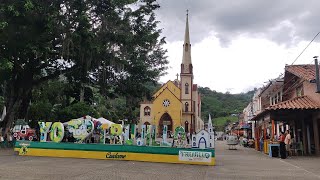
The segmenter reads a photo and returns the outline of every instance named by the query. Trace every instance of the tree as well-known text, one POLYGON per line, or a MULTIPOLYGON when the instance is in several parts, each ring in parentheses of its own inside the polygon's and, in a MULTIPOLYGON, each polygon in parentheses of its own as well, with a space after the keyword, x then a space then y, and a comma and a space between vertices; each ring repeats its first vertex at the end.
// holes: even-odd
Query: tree
POLYGON ((62 67, 59 60, 61 57, 60 51, 62 42, 57 39, 62 39, 62 27, 60 10, 61 0, 51 2, 45 1, 34 1, 29 0, 25 1, 5 1, 0 4, 0 17, 1 21, 0 36, 0 60, 7 63, 12 67, 7 69, 6 101, 7 110, 7 114, 4 120, 7 130, 11 126, 14 118, 22 105, 28 104, 33 86, 58 75, 62 71, 66 69, 62 67))
POLYGON ((154 0, 127 0, 117 1, 103 0, 99 1, 91 0, 71 0, 67 1, 61 0, 50 1, 46 0, 41 1, 35 0, 14 0, 10 1, 3 1, 0 5, 0 63, 4 62, 9 65, 6 69, 6 97, 7 115, 4 120, 6 131, 10 128, 15 117, 21 118, 25 114, 32 98, 32 90, 40 84, 63 74, 68 78, 69 82, 80 85, 80 101, 82 101, 83 88, 88 79, 101 85, 104 92, 107 88, 119 89, 124 95, 134 88, 140 92, 141 84, 135 86, 130 89, 122 88, 122 83, 149 80, 154 81, 165 70, 167 62, 161 45, 164 43, 164 39, 159 39, 160 32, 156 27, 155 17, 153 11, 159 7, 154 0), (128 5, 135 3, 136 10, 132 10, 128 5), (106 83, 111 84, 105 88, 106 83))

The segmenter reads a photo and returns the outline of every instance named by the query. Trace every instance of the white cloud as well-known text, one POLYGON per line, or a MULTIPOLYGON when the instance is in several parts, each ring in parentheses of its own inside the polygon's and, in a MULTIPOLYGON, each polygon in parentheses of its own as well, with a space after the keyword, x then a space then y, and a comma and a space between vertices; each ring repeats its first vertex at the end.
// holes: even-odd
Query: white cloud
MULTIPOLYGON (((194 82, 203 87, 207 87, 220 92, 224 92, 228 91, 232 93, 238 93, 247 91, 251 88, 260 86, 270 79, 275 78, 284 72, 285 64, 291 64, 293 61, 306 46, 310 42, 302 41, 295 46, 289 48, 266 39, 249 37, 249 35, 235 37, 229 45, 228 47, 220 47, 219 39, 212 34, 200 42, 192 45, 192 61, 194 68, 194 82)), ((172 42, 168 42, 165 48, 168 48, 169 66, 172 67, 168 70, 168 74, 160 79, 163 82, 175 79, 176 74, 180 72, 180 66, 182 59, 182 41, 176 41, 172 42)), ((319 43, 313 43, 307 50, 297 61, 295 64, 312 63, 312 57, 320 53, 319 43)))
MULTIPOLYGON (((203 87, 207 86, 215 91, 237 93, 244 92, 254 87, 259 87, 269 80, 277 77, 284 72, 285 64, 291 64, 320 29, 317 25, 320 12, 318 9, 320 1, 312 0, 307 2, 296 0, 284 0, 280 1, 274 0, 269 1, 263 0, 257 0, 253 1, 247 0, 228 1, 200 0, 159 0, 161 7, 157 12, 158 18, 161 21, 160 26, 163 30, 163 36, 167 37, 168 44, 164 47, 168 49, 168 55, 171 67, 168 71, 168 75, 164 76, 160 80, 164 82, 170 79, 175 79, 175 75, 180 72, 180 66, 182 59, 182 48, 184 33, 185 21, 185 9, 190 9, 189 17, 190 33, 192 48, 192 58, 194 69, 194 79, 196 83, 203 87)), ((294 64, 308 64, 313 63, 313 56, 320 55, 320 35, 294 64)))

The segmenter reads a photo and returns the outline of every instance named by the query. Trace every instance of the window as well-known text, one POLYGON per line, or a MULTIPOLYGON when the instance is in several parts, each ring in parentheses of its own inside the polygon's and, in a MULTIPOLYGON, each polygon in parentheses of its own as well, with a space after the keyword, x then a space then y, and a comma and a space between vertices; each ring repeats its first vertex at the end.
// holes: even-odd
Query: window
POLYGON ((188 43, 186 43, 185 46, 185 50, 187 53, 188 49, 188 43))
POLYGON ((151 108, 148 106, 147 105, 144 109, 144 116, 150 116, 151 108))
POLYGON ((296 88, 296 93, 297 97, 303 96, 303 90, 302 86, 300 86, 296 88))
POLYGON ((188 112, 188 109, 189 105, 187 101, 185 104, 185 112, 188 112))
POLYGON ((185 94, 189 94, 189 84, 187 82, 185 85, 185 94))

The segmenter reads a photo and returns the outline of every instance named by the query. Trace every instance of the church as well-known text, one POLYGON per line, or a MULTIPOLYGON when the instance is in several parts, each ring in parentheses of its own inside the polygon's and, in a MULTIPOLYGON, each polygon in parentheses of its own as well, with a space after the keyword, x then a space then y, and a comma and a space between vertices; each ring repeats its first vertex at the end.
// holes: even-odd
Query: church
POLYGON ((184 127, 186 132, 190 132, 192 134, 199 131, 204 128, 204 123, 201 117, 201 97, 198 91, 198 86, 193 81, 193 67, 191 59, 191 47, 189 33, 188 13, 186 19, 186 24, 183 48, 183 55, 182 59, 180 77, 180 81, 177 74, 177 79, 170 81, 170 80, 166 83, 153 95, 153 100, 140 103, 140 118, 139 125, 156 125, 158 135, 162 134, 163 125, 168 125, 168 132, 174 133, 174 129, 179 126, 184 127))

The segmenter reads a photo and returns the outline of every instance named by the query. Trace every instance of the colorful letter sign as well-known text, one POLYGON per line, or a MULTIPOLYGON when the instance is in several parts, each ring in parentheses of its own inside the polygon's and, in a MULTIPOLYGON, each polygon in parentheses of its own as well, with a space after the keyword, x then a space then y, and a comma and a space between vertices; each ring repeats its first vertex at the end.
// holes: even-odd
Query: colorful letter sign
POLYGON ((62 141, 64 137, 64 128, 63 124, 59 122, 56 122, 52 125, 50 134, 50 138, 53 142, 57 142, 57 143, 62 141))
POLYGON ((78 119, 74 119, 66 123, 67 125, 68 130, 73 136, 76 140, 78 142, 82 141, 93 131, 94 127, 94 126, 93 122, 89 119, 82 120, 78 119))
POLYGON ((49 132, 50 128, 52 124, 52 122, 38 122, 40 129, 40 142, 46 142, 47 140, 47 135, 49 132))

